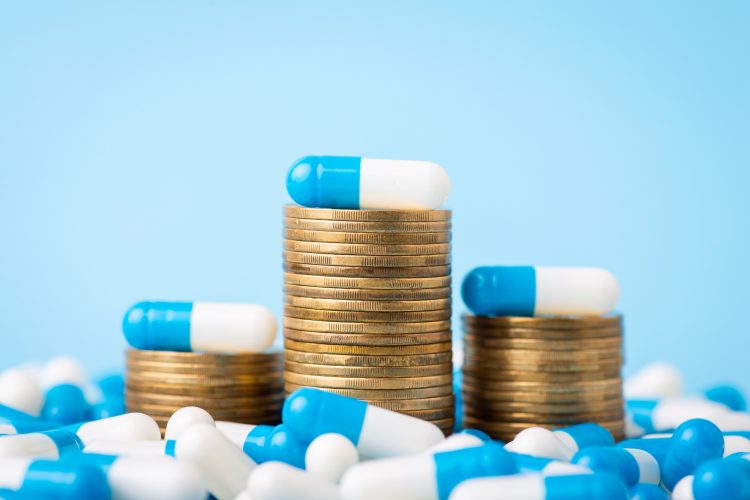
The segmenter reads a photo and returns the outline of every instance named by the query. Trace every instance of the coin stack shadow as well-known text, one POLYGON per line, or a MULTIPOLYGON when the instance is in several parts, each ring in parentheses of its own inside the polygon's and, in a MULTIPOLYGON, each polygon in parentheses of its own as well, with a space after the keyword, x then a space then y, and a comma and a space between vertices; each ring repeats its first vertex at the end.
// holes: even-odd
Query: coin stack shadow
POLYGON ((126 406, 128 411, 141 412, 153 417, 164 432, 169 417, 177 410, 186 406, 198 406, 210 413, 215 419, 255 424, 279 424, 284 396, 283 391, 283 358, 280 352, 264 353, 221 354, 141 350, 131 349, 127 351, 126 392, 126 406))
POLYGON ((314 387, 361 399, 378 406, 431 421, 448 434, 454 425, 454 397, 452 393, 450 240, 451 212, 446 210, 354 210, 320 209, 286 206, 285 211, 284 248, 285 294, 284 325, 285 359, 285 389, 287 393, 301 387, 314 387))
POLYGON ((622 389, 621 369, 623 361, 621 316, 593 317, 488 317, 464 315, 464 357, 462 373, 463 422, 465 426, 481 429, 496 439, 509 441, 522 429, 533 426, 556 428, 584 422, 595 422, 607 428, 618 441, 624 437, 624 405, 622 389))

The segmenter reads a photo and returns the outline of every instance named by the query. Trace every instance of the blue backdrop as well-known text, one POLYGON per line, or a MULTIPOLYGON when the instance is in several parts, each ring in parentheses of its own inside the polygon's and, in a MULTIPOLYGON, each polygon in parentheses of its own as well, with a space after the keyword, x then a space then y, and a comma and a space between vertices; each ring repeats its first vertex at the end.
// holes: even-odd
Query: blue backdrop
MULTIPOLYGON (((750 31, 750 8, 747 2, 542 2, 139 2, 7 2, 0 10, 0 309, 0 368, 64 352, 80 357, 93 374, 122 365, 124 343, 120 330, 121 315, 131 303, 144 299, 260 302, 281 312, 281 207, 287 200, 284 183, 287 165, 305 153, 434 160, 446 166, 453 181, 455 283, 473 266, 484 264, 588 265, 609 267, 620 279, 627 340, 627 373, 651 360, 670 359, 685 371, 690 387, 731 379, 750 389, 748 315, 750 272, 747 265, 750 168, 750 31)), ((456 315, 464 308, 456 294, 456 315)))

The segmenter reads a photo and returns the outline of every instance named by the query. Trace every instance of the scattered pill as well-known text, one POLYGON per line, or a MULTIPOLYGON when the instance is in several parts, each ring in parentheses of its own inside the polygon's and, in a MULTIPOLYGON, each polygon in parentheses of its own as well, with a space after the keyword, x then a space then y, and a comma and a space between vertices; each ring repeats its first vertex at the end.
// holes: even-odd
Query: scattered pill
POLYGON ((52 359, 44 365, 41 374, 41 382, 44 389, 44 404, 41 411, 41 417, 51 421, 57 421, 63 424, 71 424, 88 420, 90 416, 90 406, 83 390, 87 383, 87 378, 83 369, 77 361, 67 356, 61 356, 52 359))
POLYGON ((707 461, 702 464, 696 469, 695 474, 684 477, 675 487, 672 496, 673 500, 744 500, 750 498, 750 461, 737 456, 721 460, 716 459, 707 461))
POLYGON ((594 500, 628 500, 628 493, 623 484, 612 476, 604 474, 595 474, 544 476, 537 474, 518 474, 518 475, 472 479, 459 484, 451 495, 449 500, 579 500, 583 499, 594 500))
POLYGON ((332 483, 338 483, 345 471, 359 462, 359 456, 356 448, 350 440, 342 435, 333 433, 328 433, 315 438, 308 446, 305 457, 305 469, 311 474, 316 475, 332 483))
POLYGON ((464 279, 461 291, 463 300, 468 308, 477 315, 517 316, 566 315, 597 315, 609 313, 614 309, 619 298, 619 286, 615 277, 607 270, 596 268, 563 268, 520 266, 475 267, 464 279))
POLYGON ((142 302, 133 306, 127 311, 123 323, 123 330, 128 343, 134 348, 152 350, 192 351, 234 353, 243 352, 262 352, 269 348, 276 338, 277 324, 273 313, 266 307, 254 304, 234 304, 175 302, 142 302))
POLYGON ((479 446, 485 443, 489 439, 483 439, 475 434, 464 431, 461 431, 450 436, 433 446, 424 451, 427 453, 435 453, 460 449, 476 446, 479 446))
MULTIPOLYGON (((30 375, 22 370, 12 368, 4 371, 0 375, 0 404, 15 410, 34 416, 39 416, 44 402, 44 396, 38 382, 30 375)), ((8 415, 7 410, 3 410, 0 415, 8 415)))
POLYGON ((119 440, 97 440, 84 447, 83 452, 104 455, 137 457, 174 456, 174 452, 175 440, 131 440, 125 441, 119 440))
POLYGON ((639 483, 659 484, 661 480, 661 473, 659 464, 654 456, 643 450, 626 448, 595 446, 591 446, 582 449, 572 458, 572 463, 588 468, 595 473, 607 473, 619 478, 629 487, 639 483))
POLYGON ((709 400, 722 404, 731 410, 736 411, 743 412, 747 410, 747 403, 743 393, 734 385, 723 384, 711 387, 703 391, 704 396, 709 400))
POLYGON ((20 434, 44 431, 53 429, 60 426, 58 423, 34 419, 35 420, 27 419, 11 420, 0 417, 0 435, 5 435, 20 434))
POLYGON ((306 156, 294 163, 289 170, 286 183, 288 193, 296 203, 308 207, 355 209, 436 209, 443 205, 450 193, 451 185, 448 174, 439 164, 425 161, 385 160, 356 157, 330 156, 306 156))
POLYGON ((512 452, 566 461, 570 461, 577 451, 589 446, 614 446, 614 440, 610 432, 603 427, 592 423, 587 423, 558 429, 553 431, 540 427, 530 427, 519 432, 513 440, 505 446, 507 450, 512 452))
POLYGON ((722 433, 717 426, 705 419, 692 419, 678 426, 671 439, 672 443, 662 466, 662 481, 667 488, 671 490, 681 478, 693 473, 697 467, 709 460, 722 457, 724 450, 724 439, 722 433))
POLYGON ((350 468, 342 477, 340 489, 341 497, 345 500, 378 500, 382 499, 401 500, 446 500, 458 483, 471 478, 514 474, 518 469, 511 454, 504 450, 499 443, 487 443, 481 446, 437 453, 432 455, 421 453, 409 456, 380 459, 363 462, 350 468))
POLYGON ((538 473, 544 475, 575 475, 591 473, 591 469, 582 465, 574 464, 559 460, 522 454, 516 453, 511 453, 515 461, 520 473, 538 473))
POLYGON ((180 436, 175 445, 175 456, 178 461, 190 464, 198 471, 209 492, 220 500, 232 500, 244 490, 251 472, 257 466, 254 462, 214 426, 206 424, 198 424, 189 428, 180 436))
POLYGON ((31 499, 52 498, 65 500, 94 499, 108 499, 112 495, 104 474, 96 467, 82 463, 69 463, 57 460, 36 460, 25 458, 0 458, 0 498, 22 498, 31 499))
POLYGON ((258 466, 249 478, 247 486, 249 495, 252 500, 339 500, 338 488, 335 484, 318 475, 308 473, 300 469, 284 463, 272 461, 258 466))
POLYGON ((173 413, 168 421, 165 432, 165 440, 176 440, 185 430, 194 425, 201 424, 215 425, 213 417, 206 411, 198 407, 193 406, 182 408, 173 413))
POLYGON ((292 435, 284 424, 275 426, 261 425, 255 425, 218 421, 215 427, 246 453, 255 463, 259 464, 269 461, 280 461, 299 468, 305 468, 305 455, 307 447, 307 443, 301 441, 292 435))
POLYGON ((161 432, 157 423, 150 417, 142 413, 128 413, 123 415, 67 426, 60 429, 74 433, 85 446, 97 440, 118 440, 122 441, 153 440, 161 440, 161 432))
POLYGON ((645 366, 629 377, 626 378, 623 384, 623 394, 626 399, 655 400, 679 396, 682 394, 683 382, 681 373, 674 365, 664 362, 656 362, 645 366))
POLYGON ((79 452, 83 446, 79 438, 73 433, 66 430, 51 430, 47 431, 4 436, 0 437, 0 458, 43 458, 56 459, 71 453, 79 452))
POLYGON ((629 500, 669 500, 669 495, 662 487, 656 484, 643 483, 641 484, 637 484, 631 487, 629 493, 629 500))
POLYGON ((366 458, 377 458, 421 452, 445 439, 441 430, 433 424, 417 418, 380 408, 356 399, 328 392, 310 388, 302 388, 291 394, 286 400, 283 407, 282 418, 285 424, 298 439, 309 442, 322 434, 331 433, 341 434, 354 443, 361 457, 366 458))
POLYGON ((691 396, 684 396, 654 400, 626 400, 626 409, 628 417, 634 424, 634 429, 638 429, 642 433, 651 433, 669 431, 673 430, 686 421, 691 419, 700 418, 709 420, 718 426, 722 431, 733 431, 750 430, 750 413, 732 411, 724 405, 703 398, 691 396))

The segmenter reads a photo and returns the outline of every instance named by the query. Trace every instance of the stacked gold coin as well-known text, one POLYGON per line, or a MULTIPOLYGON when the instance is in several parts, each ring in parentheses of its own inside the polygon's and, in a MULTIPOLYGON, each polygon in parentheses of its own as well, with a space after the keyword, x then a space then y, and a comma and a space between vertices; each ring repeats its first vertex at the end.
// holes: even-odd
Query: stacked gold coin
POLYGON ((284 328, 285 348, 285 388, 287 393, 304 386, 314 387, 361 399, 376 405, 431 421, 448 433, 454 424, 454 398, 452 393, 450 240, 451 236, 451 212, 446 210, 354 210, 320 209, 286 206, 285 211, 284 248, 285 292, 284 328))
POLYGON ((484 317, 466 314, 463 318, 464 332, 464 355, 462 389, 464 426, 481 429, 499 440, 511 440, 519 430, 532 426, 555 428, 586 422, 595 422, 609 429, 617 440, 624 436, 624 418, 621 370, 623 361, 621 317, 484 317))
POLYGON ((219 354, 140 350, 132 349, 127 351, 126 392, 126 405, 128 410, 145 413, 153 417, 164 431, 168 419, 177 409, 187 406, 198 406, 209 412, 215 419, 256 424, 274 424, 279 423, 284 396, 283 391, 283 359, 280 352, 255 354, 219 354))

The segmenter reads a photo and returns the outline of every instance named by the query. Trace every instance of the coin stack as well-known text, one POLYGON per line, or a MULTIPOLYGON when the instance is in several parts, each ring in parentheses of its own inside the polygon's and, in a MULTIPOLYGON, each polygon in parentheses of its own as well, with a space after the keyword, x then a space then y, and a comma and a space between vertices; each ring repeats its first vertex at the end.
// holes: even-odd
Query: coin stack
POLYGON ((133 349, 127 351, 126 394, 127 410, 145 413, 153 417, 164 431, 168 419, 177 409, 187 406, 198 406, 209 412, 215 419, 256 424, 274 424, 279 423, 284 396, 282 379, 283 359, 280 352, 255 354, 219 354, 141 350, 133 349))
POLYGON ((481 429, 497 439, 509 441, 521 430, 531 426, 554 428, 585 422, 595 422, 609 429, 617 440, 624 437, 624 419, 621 369, 623 361, 621 316, 593 317, 488 317, 465 315, 463 319, 464 331, 464 353, 462 393, 464 426, 481 429))
POLYGON ((454 398, 452 394, 450 238, 451 212, 446 210, 354 210, 320 209, 286 206, 285 211, 284 248, 285 292, 284 328, 285 356, 285 389, 287 393, 304 386, 314 387, 361 399, 378 406, 425 419, 434 423, 447 433, 453 428, 454 398))

